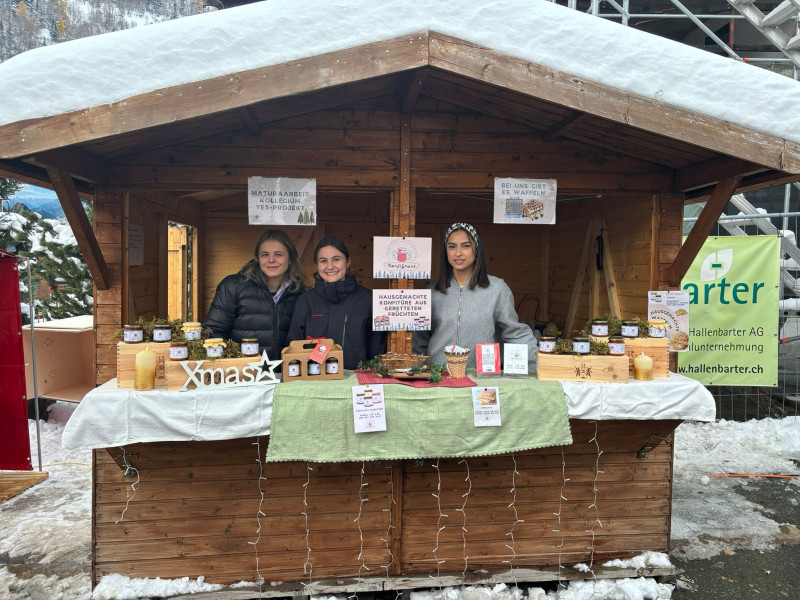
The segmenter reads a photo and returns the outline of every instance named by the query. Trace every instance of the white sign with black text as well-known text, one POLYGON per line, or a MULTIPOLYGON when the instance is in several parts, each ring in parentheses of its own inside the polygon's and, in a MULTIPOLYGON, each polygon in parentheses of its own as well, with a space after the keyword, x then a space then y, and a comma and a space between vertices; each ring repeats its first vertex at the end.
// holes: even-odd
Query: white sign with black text
POLYGON ((557 180, 550 179, 495 178, 494 195, 494 207, 493 222, 508 224, 556 224, 556 208, 557 180))
POLYGON ((312 178, 267 178, 266 177, 248 177, 248 205, 249 225, 316 225, 316 180, 312 178))
POLYGON ((369 384, 369 385, 352 386, 352 396, 355 433, 386 431, 386 417, 384 399, 384 384, 369 384))

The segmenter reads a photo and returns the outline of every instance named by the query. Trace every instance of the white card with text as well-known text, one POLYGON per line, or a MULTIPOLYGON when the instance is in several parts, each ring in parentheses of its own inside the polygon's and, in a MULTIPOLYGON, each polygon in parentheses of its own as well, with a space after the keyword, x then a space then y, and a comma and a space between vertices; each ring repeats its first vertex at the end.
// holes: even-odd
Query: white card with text
POLYGON ((384 384, 369 384, 361 386, 352 386, 352 392, 353 410, 355 433, 386 431, 386 419, 384 399, 384 384))

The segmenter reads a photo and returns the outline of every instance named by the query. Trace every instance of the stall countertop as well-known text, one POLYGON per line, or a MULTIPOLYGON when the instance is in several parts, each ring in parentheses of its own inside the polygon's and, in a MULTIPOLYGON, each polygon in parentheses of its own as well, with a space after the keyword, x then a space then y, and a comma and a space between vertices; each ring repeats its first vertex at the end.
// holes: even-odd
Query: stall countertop
MULTIPOLYGON (((274 384, 234 387, 182 392, 158 389, 141 393, 130 388, 117 388, 114 379, 88 393, 68 421, 61 441, 65 449, 118 447, 136 443, 167 441, 208 441, 269 435, 271 421, 274 384)), ((589 420, 671 420, 714 421, 716 414, 715 402, 706 388, 695 380, 670 372, 669 377, 646 382, 631 380, 626 384, 561 381, 569 418, 589 420)), ((503 377, 480 382, 484 385, 498 385, 502 391, 503 377)), ((530 378, 531 385, 537 385, 538 379, 530 378)))

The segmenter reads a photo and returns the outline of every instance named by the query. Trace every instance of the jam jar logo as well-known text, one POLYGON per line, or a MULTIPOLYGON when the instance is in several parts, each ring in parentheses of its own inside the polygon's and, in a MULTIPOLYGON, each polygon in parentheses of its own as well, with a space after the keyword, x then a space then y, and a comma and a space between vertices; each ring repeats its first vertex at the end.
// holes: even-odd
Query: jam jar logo
POLYGON ((710 253, 702 262, 700 270, 700 281, 711 281, 723 277, 731 267, 733 259, 733 249, 728 248, 710 253))
POLYGON ((717 303, 721 305, 758 303, 758 292, 766 287, 764 282, 746 282, 740 281, 730 282, 725 278, 733 264, 733 249, 729 248, 710 253, 702 261, 700 269, 699 278, 702 284, 686 283, 682 288, 690 293, 690 304, 712 304, 717 303))

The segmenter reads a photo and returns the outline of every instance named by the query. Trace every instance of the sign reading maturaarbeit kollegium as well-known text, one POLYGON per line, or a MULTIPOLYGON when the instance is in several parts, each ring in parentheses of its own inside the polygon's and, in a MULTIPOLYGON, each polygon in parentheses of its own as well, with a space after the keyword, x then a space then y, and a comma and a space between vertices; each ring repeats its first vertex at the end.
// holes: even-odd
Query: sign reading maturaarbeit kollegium
POLYGON ((556 205, 557 181, 552 179, 495 178, 493 223, 534 224, 556 224, 556 205))
POLYGON ((312 178, 280 178, 248 177, 248 205, 249 225, 316 225, 316 180, 312 178))

